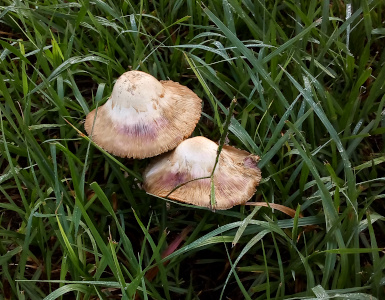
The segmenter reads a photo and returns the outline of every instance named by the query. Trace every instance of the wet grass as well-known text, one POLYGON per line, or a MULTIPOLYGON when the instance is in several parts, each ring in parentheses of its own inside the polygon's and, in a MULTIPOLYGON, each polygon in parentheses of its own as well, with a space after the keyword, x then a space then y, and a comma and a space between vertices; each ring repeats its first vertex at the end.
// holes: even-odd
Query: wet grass
POLYGON ((1 116, 0 163, 0 299, 134 299, 326 299, 338 297, 348 299, 381 299, 385 298, 384 217, 384 144, 385 62, 384 39, 385 4, 381 1, 352 1, 351 11, 342 1, 150 1, 15 1, 3 0, 0 10, 0 112, 1 116), (227 211, 217 211, 188 207, 147 195, 141 188, 141 174, 149 160, 132 160, 113 157, 95 145, 84 135, 83 123, 87 113, 107 100, 117 77, 125 71, 136 69, 151 73, 158 78, 178 81, 194 90, 204 101, 203 115, 194 133, 218 141, 223 134, 223 127, 231 100, 237 98, 228 133, 229 144, 261 156, 260 167, 264 178, 253 200, 283 205, 297 212, 293 218, 270 208, 239 206, 227 211))

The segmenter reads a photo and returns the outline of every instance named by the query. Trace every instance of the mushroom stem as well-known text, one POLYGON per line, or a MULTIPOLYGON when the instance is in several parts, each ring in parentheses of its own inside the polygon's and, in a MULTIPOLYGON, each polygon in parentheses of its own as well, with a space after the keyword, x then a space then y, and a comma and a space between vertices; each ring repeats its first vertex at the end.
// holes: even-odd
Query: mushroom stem
POLYGON ((237 102, 236 98, 233 98, 229 108, 228 113, 226 117, 225 123, 223 127, 223 131, 219 141, 218 149, 217 150, 217 154, 214 166, 210 177, 211 183, 210 201, 210 205, 212 210, 215 211, 216 202, 215 197, 215 196, 214 173, 219 160, 219 157, 225 142, 227 136, 228 130, 233 112, 236 104, 237 102))

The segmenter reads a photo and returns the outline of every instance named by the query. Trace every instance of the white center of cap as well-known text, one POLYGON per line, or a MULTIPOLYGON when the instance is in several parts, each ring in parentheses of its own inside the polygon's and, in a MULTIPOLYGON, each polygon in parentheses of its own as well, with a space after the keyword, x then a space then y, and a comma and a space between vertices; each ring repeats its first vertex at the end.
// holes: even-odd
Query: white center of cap
POLYGON ((122 108, 133 108, 138 111, 147 111, 148 107, 148 104, 163 97, 165 91, 163 85, 154 77, 146 73, 139 71, 133 71, 125 73, 118 78, 114 86, 111 96, 110 101, 112 101, 112 107, 119 106, 122 108))
POLYGON ((182 162, 181 165, 184 165, 184 168, 190 170, 190 172, 195 178, 209 176, 211 173, 214 166, 215 161, 218 147, 217 144, 203 137, 197 137, 191 138, 184 141, 175 149, 175 155, 179 158, 178 160, 182 162))

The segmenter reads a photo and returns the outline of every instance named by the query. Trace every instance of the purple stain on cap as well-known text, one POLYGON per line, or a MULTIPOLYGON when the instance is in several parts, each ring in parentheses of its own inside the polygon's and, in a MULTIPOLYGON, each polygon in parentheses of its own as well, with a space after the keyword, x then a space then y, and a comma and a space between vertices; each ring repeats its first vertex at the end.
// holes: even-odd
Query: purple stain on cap
POLYGON ((149 124, 147 124, 140 122, 135 124, 129 125, 124 125, 119 128, 118 131, 120 134, 125 135, 130 137, 146 139, 151 141, 156 140, 159 134, 159 133, 165 126, 168 122, 165 118, 160 118, 153 121, 149 124))
POLYGON ((244 159, 244 165, 246 168, 257 169, 258 169, 257 164, 257 160, 254 158, 250 156, 249 156, 244 159))
POLYGON ((162 183, 164 186, 168 186, 174 188, 179 185, 185 183, 187 180, 188 182, 187 176, 186 174, 179 172, 175 172, 177 173, 166 173, 162 178, 162 183))
POLYGON ((134 137, 139 137, 146 138, 152 140, 154 140, 157 136, 157 129, 152 126, 146 125, 148 124, 136 123, 138 124, 129 125, 125 125, 119 128, 119 133, 120 133, 127 136, 134 137))

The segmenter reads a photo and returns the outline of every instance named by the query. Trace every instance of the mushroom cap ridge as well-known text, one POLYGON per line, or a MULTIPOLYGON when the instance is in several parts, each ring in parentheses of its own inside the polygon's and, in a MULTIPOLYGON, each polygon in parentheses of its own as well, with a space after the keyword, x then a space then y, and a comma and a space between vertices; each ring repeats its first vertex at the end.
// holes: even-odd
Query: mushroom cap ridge
MULTIPOLYGON (((218 146, 217 144, 204 137, 195 137, 183 141, 177 148, 170 152, 162 155, 155 159, 146 169, 143 176, 144 180, 144 188, 147 192, 161 197, 165 197, 182 202, 205 207, 210 207, 210 195, 211 187, 210 178, 194 180, 193 179, 210 176, 213 169, 216 157, 218 146), (189 182, 181 186, 184 182, 189 182)), ((214 173, 214 178, 216 205, 215 209, 227 209, 246 202, 253 196, 261 179, 261 171, 258 169, 257 164, 259 157, 242 150, 229 146, 224 146, 219 157, 219 161, 214 173)))
POLYGON ((86 117, 85 128, 96 144, 112 154, 123 157, 140 158, 152 157, 173 149, 192 133, 201 115, 201 100, 192 90, 173 81, 159 81, 149 74, 139 71, 130 71, 123 74, 117 79, 110 97, 104 105, 90 112, 86 117))

